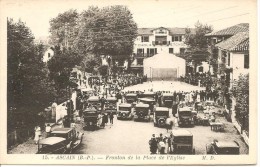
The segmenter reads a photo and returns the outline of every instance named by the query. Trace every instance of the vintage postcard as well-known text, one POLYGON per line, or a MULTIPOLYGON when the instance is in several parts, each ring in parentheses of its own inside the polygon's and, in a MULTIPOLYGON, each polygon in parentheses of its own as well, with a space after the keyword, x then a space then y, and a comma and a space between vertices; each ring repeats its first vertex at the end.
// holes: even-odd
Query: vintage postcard
POLYGON ((0 14, 1 88, 0 147, 0 164, 39 164, 128 165, 241 165, 257 163, 257 49, 257 0, 181 0, 120 0, 99 0, 0 0, 0 14))

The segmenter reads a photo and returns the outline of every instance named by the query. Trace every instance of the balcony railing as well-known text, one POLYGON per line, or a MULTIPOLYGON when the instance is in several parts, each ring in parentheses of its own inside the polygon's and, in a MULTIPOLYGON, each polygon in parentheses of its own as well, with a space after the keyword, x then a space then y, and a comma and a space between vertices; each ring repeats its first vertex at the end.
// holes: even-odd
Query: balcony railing
POLYGON ((133 53, 133 57, 136 58, 141 58, 150 57, 156 54, 154 53, 133 53))
POLYGON ((152 44, 155 45, 170 45, 170 41, 152 41, 152 44))

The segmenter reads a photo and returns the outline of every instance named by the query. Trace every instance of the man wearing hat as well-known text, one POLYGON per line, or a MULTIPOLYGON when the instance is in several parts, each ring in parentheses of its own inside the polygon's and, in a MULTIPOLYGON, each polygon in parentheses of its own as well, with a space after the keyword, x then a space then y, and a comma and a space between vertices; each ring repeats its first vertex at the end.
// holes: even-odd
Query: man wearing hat
POLYGON ((153 134, 152 137, 149 142, 150 148, 151 155, 152 154, 156 154, 157 150, 157 141, 155 137, 155 134, 153 134))

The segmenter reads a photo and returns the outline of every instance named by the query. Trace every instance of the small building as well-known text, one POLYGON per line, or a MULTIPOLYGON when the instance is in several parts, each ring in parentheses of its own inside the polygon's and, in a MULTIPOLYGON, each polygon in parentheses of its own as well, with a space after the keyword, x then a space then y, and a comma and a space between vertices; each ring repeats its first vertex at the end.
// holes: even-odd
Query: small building
POLYGON ((154 80, 174 80, 180 77, 185 75, 185 67, 186 61, 182 58, 178 57, 173 54, 162 52, 162 53, 154 55, 154 56, 144 59, 144 63, 143 64, 144 70, 143 74, 147 76, 147 78, 154 80))
POLYGON ((42 59, 44 63, 47 63, 54 55, 54 51, 53 47, 47 47, 45 52, 44 53, 43 59, 42 59))
POLYGON ((240 74, 248 74, 249 72, 249 32, 247 31, 245 32, 241 32, 215 45, 218 49, 218 64, 220 65, 224 62, 227 69, 226 74, 225 72, 226 78, 226 80, 230 80, 230 84, 229 87, 232 88, 232 84, 234 80, 238 80, 240 74))

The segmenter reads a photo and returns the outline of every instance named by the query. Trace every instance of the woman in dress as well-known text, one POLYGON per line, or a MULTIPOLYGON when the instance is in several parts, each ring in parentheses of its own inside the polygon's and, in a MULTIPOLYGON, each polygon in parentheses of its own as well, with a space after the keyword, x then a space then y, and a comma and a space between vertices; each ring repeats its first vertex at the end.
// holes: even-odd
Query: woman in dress
POLYGON ((41 133, 41 129, 39 125, 38 124, 35 128, 35 138, 34 139, 36 144, 38 144, 39 138, 40 140, 41 133))

